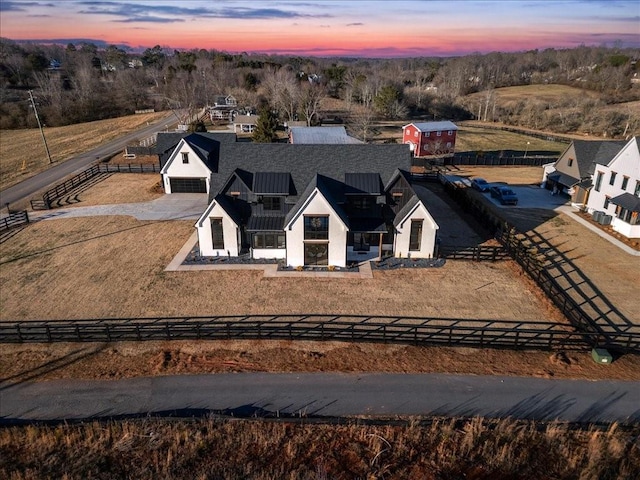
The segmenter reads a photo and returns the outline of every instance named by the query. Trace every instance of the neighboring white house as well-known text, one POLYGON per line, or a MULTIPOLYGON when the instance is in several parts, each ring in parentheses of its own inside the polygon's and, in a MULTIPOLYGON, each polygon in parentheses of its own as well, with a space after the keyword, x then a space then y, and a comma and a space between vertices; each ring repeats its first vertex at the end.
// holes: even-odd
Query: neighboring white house
POLYGON ((640 238, 640 140, 634 136, 607 164, 596 164, 593 176, 593 186, 590 192, 586 206, 588 213, 601 212, 612 217, 603 221, 611 224, 614 230, 629 238, 640 238))
POLYGON ((279 144, 227 143, 220 145, 217 171, 211 173, 210 204, 195 225, 198 235, 200 256, 236 256, 249 253, 253 258, 282 259, 291 267, 318 265, 344 267, 349 264, 379 258, 385 255, 419 258, 433 257, 438 226, 410 186, 408 169, 412 160, 408 148, 402 145, 301 145, 279 144))
POLYGON ((258 116, 254 115, 237 115, 233 121, 234 128, 234 132, 239 133, 252 133, 255 129, 258 116))

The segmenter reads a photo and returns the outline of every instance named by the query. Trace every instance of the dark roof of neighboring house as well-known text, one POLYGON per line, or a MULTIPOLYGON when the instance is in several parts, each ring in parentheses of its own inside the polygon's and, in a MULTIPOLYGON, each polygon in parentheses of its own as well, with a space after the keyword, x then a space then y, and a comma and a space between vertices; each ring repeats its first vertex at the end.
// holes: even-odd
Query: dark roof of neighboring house
POLYGON ((344 193, 349 194, 357 194, 380 195, 382 194, 383 187, 380 179, 380 175, 376 173, 345 173, 344 182, 347 186, 351 187, 344 193))
POLYGON ((361 172, 377 173, 384 182, 388 182, 398 169, 409 170, 411 161, 410 151, 407 145, 398 144, 316 145, 238 143, 221 143, 220 148, 220 158, 217 174, 211 174, 210 199, 218 194, 235 169, 240 169, 249 172, 289 172, 296 191, 290 192, 296 201, 295 195, 307 187, 317 174, 342 181, 346 173, 361 172))
POLYGON ((616 156, 627 142, 621 141, 598 141, 574 140, 573 144, 581 178, 584 178, 594 174, 596 164, 606 165, 616 156))
POLYGON ((610 202, 614 204, 622 207, 633 212, 640 212, 640 198, 633 195, 629 193, 624 193, 611 199, 610 202))
POLYGON ((571 187, 579 183, 580 179, 575 178, 558 171, 549 174, 547 178, 566 187, 571 187))

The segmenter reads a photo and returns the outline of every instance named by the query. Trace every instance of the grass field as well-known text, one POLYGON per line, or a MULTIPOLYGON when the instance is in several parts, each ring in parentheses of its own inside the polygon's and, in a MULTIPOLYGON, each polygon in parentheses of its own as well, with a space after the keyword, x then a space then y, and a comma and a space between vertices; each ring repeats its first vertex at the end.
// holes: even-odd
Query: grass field
POLYGON ((7 427, 0 430, 0 476, 7 479, 56 478, 75 479, 87 478, 240 479, 392 479, 559 480, 633 479, 640 470, 640 450, 637 445, 639 428, 623 429, 615 424, 605 429, 587 427, 579 430, 561 423, 540 424, 526 421, 473 419, 437 419, 423 424, 417 419, 410 419, 401 425, 363 425, 355 421, 345 425, 328 425, 309 423, 242 421, 204 418, 187 421, 145 420, 46 426, 7 427))
MULTIPOLYGON (((81 124, 59 127, 45 128, 45 134, 53 162, 60 162, 87 151, 115 138, 136 130, 166 115, 166 111, 148 114, 142 114, 81 124)), ((24 129, 22 130, 0 130, 0 188, 5 188, 47 169, 49 165, 39 129, 24 129)))
MULTIPOLYGON (((574 87, 557 84, 539 84, 535 85, 527 85, 497 88, 492 91, 497 98, 499 102, 521 101, 534 100, 543 102, 552 103, 574 99, 583 99, 585 96, 593 98, 600 98, 598 93, 574 87)), ((479 92, 466 96, 469 98, 479 98, 483 99, 487 96, 485 92, 479 92)))

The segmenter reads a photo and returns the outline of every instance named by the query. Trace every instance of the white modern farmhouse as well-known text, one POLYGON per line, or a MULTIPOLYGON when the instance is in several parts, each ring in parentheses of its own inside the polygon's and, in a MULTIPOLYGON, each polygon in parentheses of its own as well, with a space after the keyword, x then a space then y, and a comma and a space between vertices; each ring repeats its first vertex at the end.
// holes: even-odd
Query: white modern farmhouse
POLYGON ((218 141, 208 136, 206 142, 192 137, 205 134, 192 134, 180 140, 162 168, 166 192, 175 191, 176 178, 204 178, 202 191, 208 191, 210 203, 196 224, 200 256, 236 256, 248 254, 255 258, 281 259, 289 266, 331 265, 338 267, 387 255, 417 258, 433 257, 438 226, 411 186, 409 174, 411 156, 407 145, 326 144, 322 145, 270 144, 218 141), (184 170, 183 153, 193 153, 197 159, 191 171, 184 170), (203 166, 209 169, 209 177, 202 177, 203 166), (208 150, 199 150, 207 142, 208 150))
POLYGON ((629 238, 640 238, 640 139, 634 137, 627 142, 617 141, 591 141, 575 140, 553 165, 546 168, 543 180, 547 182, 547 187, 569 194, 574 207, 594 214, 594 219, 604 224, 610 224, 614 230, 629 238))

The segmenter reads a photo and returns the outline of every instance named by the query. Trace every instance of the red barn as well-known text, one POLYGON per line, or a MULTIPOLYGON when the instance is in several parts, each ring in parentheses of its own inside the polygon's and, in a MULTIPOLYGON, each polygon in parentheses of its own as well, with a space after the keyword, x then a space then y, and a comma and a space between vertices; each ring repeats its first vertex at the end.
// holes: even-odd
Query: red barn
POLYGON ((456 135, 458 127, 450 121, 435 121, 431 122, 411 123, 403 127, 403 144, 409 144, 415 157, 440 156, 440 157, 453 156, 455 147, 456 135))

